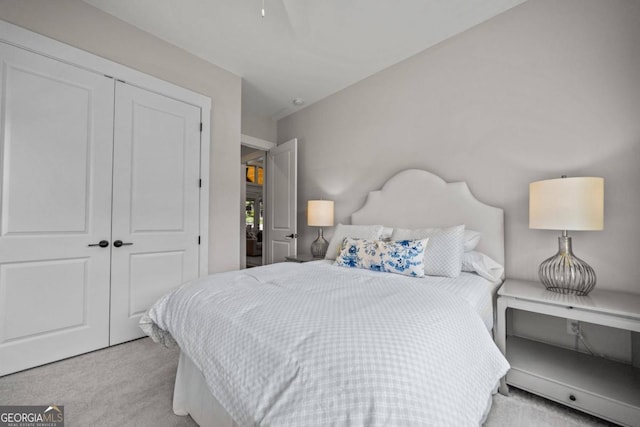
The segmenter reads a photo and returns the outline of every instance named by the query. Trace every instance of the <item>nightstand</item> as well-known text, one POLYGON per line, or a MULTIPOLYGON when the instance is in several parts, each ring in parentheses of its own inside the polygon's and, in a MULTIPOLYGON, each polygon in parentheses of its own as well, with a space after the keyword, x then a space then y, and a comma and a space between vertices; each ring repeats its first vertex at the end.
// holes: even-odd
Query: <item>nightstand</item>
POLYGON ((289 262, 303 263, 313 261, 317 261, 323 259, 321 258, 315 258, 310 255, 299 255, 295 256, 289 256, 285 257, 285 260, 289 262))
MULTIPOLYGON (((634 334, 640 333, 640 295, 595 289, 587 296, 566 295, 547 291, 541 283, 519 280, 506 280, 498 292, 496 342, 512 366, 500 388, 501 393, 507 394, 509 384, 608 420, 625 425, 640 426, 640 368, 571 350, 515 336, 506 336, 506 309, 520 310, 627 330, 634 334)), ((638 334, 633 338, 637 344, 638 334)))

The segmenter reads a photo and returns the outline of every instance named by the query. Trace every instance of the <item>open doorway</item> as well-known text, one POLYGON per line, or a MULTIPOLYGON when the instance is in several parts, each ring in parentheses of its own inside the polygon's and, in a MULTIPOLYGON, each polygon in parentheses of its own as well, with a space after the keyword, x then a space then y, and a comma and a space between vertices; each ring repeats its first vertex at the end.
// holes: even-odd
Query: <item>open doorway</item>
POLYGON ((241 149, 241 193, 239 211, 241 219, 240 224, 240 269, 250 267, 286 261, 287 257, 297 256, 297 142, 295 138, 278 145, 242 134, 241 149))
POLYGON ((242 185, 243 189, 241 222, 244 228, 244 238, 240 245, 244 247, 242 267, 249 268, 264 265, 264 255, 263 246, 265 221, 264 217, 265 211, 265 151, 249 147, 242 146, 241 150, 242 172, 243 170, 242 185))

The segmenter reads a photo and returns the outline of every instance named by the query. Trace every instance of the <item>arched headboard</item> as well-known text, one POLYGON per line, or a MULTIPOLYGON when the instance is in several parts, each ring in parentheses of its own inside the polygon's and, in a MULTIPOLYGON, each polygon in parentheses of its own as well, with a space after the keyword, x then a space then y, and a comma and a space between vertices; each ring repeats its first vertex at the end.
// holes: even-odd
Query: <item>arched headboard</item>
POLYGON ((482 203, 473 196, 465 182, 448 183, 432 173, 422 170, 410 169, 401 172, 389 179, 380 190, 370 192, 363 207, 351 215, 351 223, 356 225, 379 224, 390 227, 411 228, 441 227, 465 224, 467 229, 481 232, 482 236, 477 249, 504 266, 504 213, 502 209, 482 203))

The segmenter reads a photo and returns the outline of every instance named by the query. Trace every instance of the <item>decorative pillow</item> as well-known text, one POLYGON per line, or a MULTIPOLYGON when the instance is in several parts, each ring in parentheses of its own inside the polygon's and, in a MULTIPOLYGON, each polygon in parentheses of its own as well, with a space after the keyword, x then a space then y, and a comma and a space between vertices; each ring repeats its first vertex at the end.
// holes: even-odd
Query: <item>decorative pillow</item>
POLYGON ((381 255, 383 271, 417 277, 424 277, 425 273, 425 267, 424 263, 425 257, 425 250, 428 244, 428 238, 416 240, 384 241, 380 242, 381 255))
POLYGON ((361 268, 376 271, 393 273, 416 277, 424 277, 424 251, 427 245, 428 239, 414 240, 392 241, 357 239, 348 237, 344 239, 340 254, 336 260, 335 265, 347 267, 361 268))
POLYGON ((335 229, 331 238, 325 257, 325 259, 335 260, 340 252, 340 248, 345 238, 348 237, 374 240, 379 239, 383 229, 383 225, 348 225, 338 224, 335 229))
POLYGON ((481 233, 476 231, 465 229, 464 234, 464 252, 469 252, 474 250, 478 246, 481 237, 481 233))
POLYGON ((504 267, 500 264, 488 256, 480 252, 474 251, 463 254, 462 271, 469 272, 473 272, 495 284, 500 284, 504 277, 504 267))
POLYGON ((338 266, 358 268, 368 269, 376 271, 382 271, 380 253, 378 247, 379 240, 374 240, 345 237, 341 246, 339 254, 336 259, 334 264, 338 266))
POLYGON ((428 238, 429 240, 428 246, 425 252, 425 274, 435 276, 458 277, 461 270, 462 258, 464 251, 464 225, 445 228, 409 229, 394 228, 392 239, 397 240, 419 239, 428 238))

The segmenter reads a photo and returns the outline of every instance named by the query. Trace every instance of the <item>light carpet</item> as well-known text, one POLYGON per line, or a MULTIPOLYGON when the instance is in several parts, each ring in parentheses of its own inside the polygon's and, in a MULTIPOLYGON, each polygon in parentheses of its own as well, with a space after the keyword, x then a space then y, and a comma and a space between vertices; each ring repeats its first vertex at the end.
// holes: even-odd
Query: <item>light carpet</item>
MULTIPOLYGON (((190 417, 175 416, 172 411, 172 393, 179 353, 177 349, 167 349, 145 338, 10 375, 0 378, 0 405, 64 405, 66 427, 86 426, 197 426, 190 417)), ((493 407, 485 426, 492 427, 534 427, 543 426, 566 427, 589 426, 611 426, 607 422, 573 410, 519 390, 513 388, 509 398, 498 394, 493 398, 493 407)))

